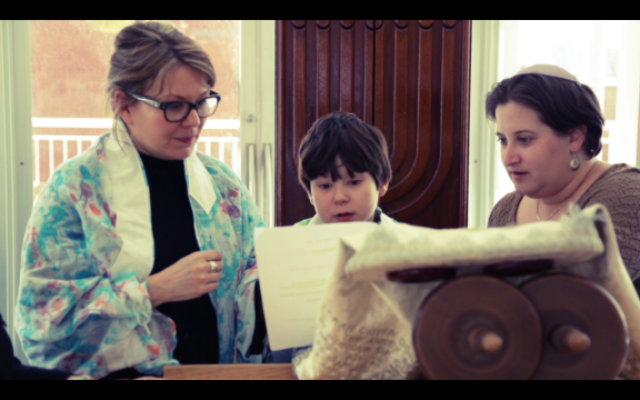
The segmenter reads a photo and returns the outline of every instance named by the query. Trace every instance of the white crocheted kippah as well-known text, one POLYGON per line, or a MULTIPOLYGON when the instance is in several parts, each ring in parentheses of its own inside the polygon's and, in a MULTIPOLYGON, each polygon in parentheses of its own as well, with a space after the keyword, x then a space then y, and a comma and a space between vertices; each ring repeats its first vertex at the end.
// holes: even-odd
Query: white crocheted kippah
POLYGON ((525 74, 539 74, 548 76, 558 78, 569 80, 580 84, 577 78, 572 74, 566 70, 562 68, 555 65, 547 64, 536 64, 529 67, 523 69, 513 76, 525 74))

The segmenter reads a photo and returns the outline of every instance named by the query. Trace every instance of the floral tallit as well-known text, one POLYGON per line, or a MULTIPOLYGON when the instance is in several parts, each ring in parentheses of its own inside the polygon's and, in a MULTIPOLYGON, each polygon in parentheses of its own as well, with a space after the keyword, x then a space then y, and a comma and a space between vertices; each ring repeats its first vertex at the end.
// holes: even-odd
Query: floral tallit
MULTIPOLYGON (((103 135, 90 149, 60 166, 43 189, 33 209, 24 238, 19 296, 16 324, 25 353, 33 365, 89 375, 99 379, 114 371, 132 367, 146 374, 161 374, 164 366, 179 363, 171 357, 176 345, 175 324, 167 317, 152 308, 146 279, 152 271, 154 256, 149 190, 144 169, 138 153, 125 132, 119 131, 119 141, 110 133, 103 135)), ((218 290, 209 294, 217 314, 219 337, 210 339, 219 341, 220 363, 262 362, 263 355, 249 355, 255 326, 254 289, 258 278, 253 241, 254 228, 265 225, 246 188, 229 167, 214 158, 194 151, 184 162, 190 203, 193 211, 196 236, 201 250, 220 250, 224 263, 218 290)))

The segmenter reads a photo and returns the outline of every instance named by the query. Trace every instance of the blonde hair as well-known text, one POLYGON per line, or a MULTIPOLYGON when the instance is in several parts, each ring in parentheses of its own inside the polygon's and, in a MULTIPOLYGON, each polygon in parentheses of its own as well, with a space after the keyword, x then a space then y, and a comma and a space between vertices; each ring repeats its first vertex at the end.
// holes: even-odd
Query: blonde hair
POLYGON ((216 79, 214 69, 209 57, 199 45, 171 25, 155 22, 138 22, 123 29, 119 32, 114 42, 115 50, 111 58, 108 76, 107 92, 113 115, 112 134, 117 137, 117 123, 122 109, 138 101, 128 95, 119 105, 115 105, 115 94, 118 89, 128 93, 142 93, 152 85, 156 78, 159 78, 162 86, 167 72, 182 64, 187 65, 201 72, 205 75, 208 84, 213 87, 216 79))

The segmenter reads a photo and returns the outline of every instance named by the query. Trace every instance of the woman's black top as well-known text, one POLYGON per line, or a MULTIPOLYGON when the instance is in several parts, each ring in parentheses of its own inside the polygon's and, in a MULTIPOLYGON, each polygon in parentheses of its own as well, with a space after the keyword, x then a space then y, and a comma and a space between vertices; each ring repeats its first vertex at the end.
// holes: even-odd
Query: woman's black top
POLYGON ((19 360, 15 358, 12 345, 8 334, 5 329, 5 324, 0 313, 0 380, 65 380, 72 375, 67 372, 43 369, 22 365, 19 360))
MULTIPOLYGON (((152 274, 156 274, 193 252, 200 251, 196 236, 192 209, 190 205, 183 161, 161 160, 147 155, 141 154, 150 191, 152 232, 155 246, 155 258, 152 274)), ((182 364, 213 364, 219 361, 219 346, 216 311, 207 293, 197 299, 160 305, 156 309, 172 319, 177 326, 177 347, 173 356, 182 364)))

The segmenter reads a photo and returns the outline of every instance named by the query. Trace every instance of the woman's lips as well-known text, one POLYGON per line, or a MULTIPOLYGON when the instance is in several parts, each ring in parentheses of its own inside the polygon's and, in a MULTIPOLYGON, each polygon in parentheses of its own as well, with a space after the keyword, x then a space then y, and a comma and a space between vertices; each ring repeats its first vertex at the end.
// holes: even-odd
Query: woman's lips
POLYGON ((186 144, 190 144, 194 139, 194 137, 187 137, 183 138, 177 138, 175 139, 181 142, 186 144))
POLYGON ((527 174, 528 174, 527 172, 515 171, 511 171, 509 172, 512 177, 512 179, 516 180, 516 181, 524 179, 527 174))
POLYGON ((341 214, 337 214, 333 217, 337 220, 341 222, 345 222, 350 220, 355 214, 356 213, 339 213, 341 214))

